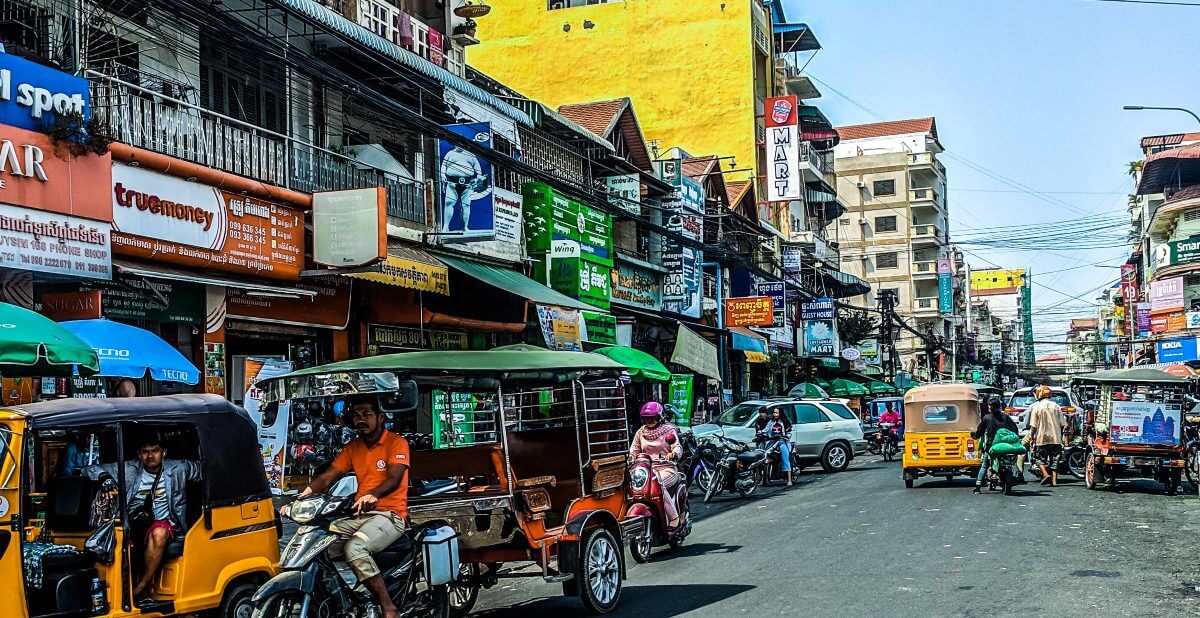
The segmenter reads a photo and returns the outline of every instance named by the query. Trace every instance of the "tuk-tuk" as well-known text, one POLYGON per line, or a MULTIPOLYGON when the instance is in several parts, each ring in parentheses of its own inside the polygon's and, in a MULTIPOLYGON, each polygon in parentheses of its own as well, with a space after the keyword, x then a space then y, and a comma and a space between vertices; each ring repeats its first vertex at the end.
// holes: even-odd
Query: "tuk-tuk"
POLYGON ((1115 484, 1118 478, 1132 474, 1155 479, 1164 485, 1165 492, 1170 496, 1178 489, 1186 462, 1185 446, 1181 440, 1184 402, 1191 385, 1188 380, 1159 370, 1138 368, 1104 371, 1077 377, 1074 381, 1077 397, 1086 395, 1081 391, 1094 389, 1098 395, 1098 407, 1088 410, 1082 427, 1089 446, 1085 466, 1085 485, 1094 490, 1102 483, 1115 484))
POLYGON ((389 415, 390 429, 407 437, 411 452, 409 510, 414 524, 433 521, 449 523, 457 533, 463 573, 449 593, 454 614, 463 616, 474 605, 480 588, 495 585, 502 563, 528 560, 540 564, 543 580, 562 584, 565 595, 579 596, 588 612, 605 613, 617 607, 625 573, 623 542, 644 533, 645 518, 626 518, 625 486, 629 432, 623 385, 618 379, 625 367, 601 355, 573 352, 496 350, 488 351, 415 352, 363 358, 306 369, 258 383, 268 401, 319 397, 334 406, 339 398, 375 393, 385 414, 393 397, 417 397, 417 403, 391 406, 394 410, 410 410, 389 415))
POLYGON ((960 384, 931 384, 910 389, 904 396, 904 421, 903 478, 906 488, 912 488, 916 479, 922 476, 943 476, 949 480, 957 475, 976 476, 980 465, 980 454, 970 433, 976 429, 980 420, 980 396, 974 385, 960 384))
POLYGON ((218 609, 220 616, 247 616, 252 608, 250 601, 258 586, 276 573, 279 557, 279 531, 261 459, 256 428, 244 410, 215 395, 190 394, 140 398, 68 399, 0 408, 0 579, 0 616, 166 616, 218 609), (164 448, 168 459, 200 462, 200 481, 186 483, 182 537, 167 544, 163 564, 149 591, 152 600, 135 605, 131 590, 141 571, 140 552, 130 549, 131 532, 124 462, 137 458, 137 437, 152 433, 164 448), (116 498, 111 563, 84 548, 95 529, 89 515, 102 484, 86 473, 94 464, 115 464, 116 498))

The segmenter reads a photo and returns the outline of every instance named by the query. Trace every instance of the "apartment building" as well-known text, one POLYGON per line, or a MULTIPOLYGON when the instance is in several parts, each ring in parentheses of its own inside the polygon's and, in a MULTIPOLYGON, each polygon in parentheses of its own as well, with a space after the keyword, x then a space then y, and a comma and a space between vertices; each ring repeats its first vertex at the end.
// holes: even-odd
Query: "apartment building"
POLYGON ((841 141, 834 151, 838 195, 848 210, 829 226, 825 235, 839 244, 842 271, 868 281, 872 291, 851 301, 874 309, 881 291, 892 290, 897 296, 896 314, 921 335, 901 329, 897 347, 903 369, 928 378, 948 371, 945 349, 938 354, 934 339, 952 343, 956 336, 952 317, 958 312, 962 279, 956 276, 962 258, 955 258, 950 246, 948 208, 946 198, 946 170, 937 157, 943 152, 934 117, 839 127, 841 141))

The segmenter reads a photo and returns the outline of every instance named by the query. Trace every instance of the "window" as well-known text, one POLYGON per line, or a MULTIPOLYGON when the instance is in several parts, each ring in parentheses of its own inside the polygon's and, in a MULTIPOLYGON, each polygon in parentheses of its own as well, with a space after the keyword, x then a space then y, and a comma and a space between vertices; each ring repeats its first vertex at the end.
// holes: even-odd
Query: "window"
POLYGON ((282 66, 268 57, 243 56, 237 52, 229 53, 229 49, 217 34, 206 29, 201 32, 200 55, 200 100, 201 106, 244 122, 279 133, 285 132, 285 87, 282 66))
POLYGON ((887 253, 880 253, 876 255, 876 268, 898 268, 898 252, 889 252, 887 253))
POLYGON ((932 405, 925 405, 923 415, 925 423, 934 424, 953 423, 958 420, 958 408, 956 405, 942 404, 936 404, 932 405))
POLYGON ((897 218, 894 214, 890 216, 881 216, 875 218, 875 232, 893 232, 897 231, 897 218))
POLYGON ((843 419, 848 420, 856 420, 857 418, 853 412, 853 411, 843 404, 839 403, 825 403, 824 407, 843 419))
POLYGON ((781 410, 784 417, 788 419, 788 421, 794 424, 796 423, 796 413, 794 405, 783 405, 773 408, 769 413, 769 417, 775 408, 781 410))
POLYGON ((741 403, 727 409, 717 420, 717 425, 742 425, 750 419, 756 416, 758 411, 762 406, 758 404, 745 403, 741 403))
POLYGON ((808 424, 828 422, 829 420, 821 410, 817 406, 810 404, 794 404, 796 419, 795 424, 808 424))
POLYGON ((565 8, 569 8, 609 3, 619 1, 617 0, 547 0, 547 6, 549 10, 553 10, 565 8))
POLYGON ((894 196, 896 193, 895 180, 878 180, 873 182, 873 193, 875 197, 884 196, 894 196))

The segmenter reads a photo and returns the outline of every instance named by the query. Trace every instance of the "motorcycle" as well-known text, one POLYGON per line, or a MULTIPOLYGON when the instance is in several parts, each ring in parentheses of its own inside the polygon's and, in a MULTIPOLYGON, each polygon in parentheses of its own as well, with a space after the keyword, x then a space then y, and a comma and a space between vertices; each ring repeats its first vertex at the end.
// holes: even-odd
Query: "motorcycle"
POLYGON ((1004 495, 1011 495, 1012 489, 1016 482, 1014 471, 1018 457, 1015 453, 994 457, 989 460, 989 468, 985 477, 990 491, 1001 489, 1004 495))
POLYGON ((768 461, 767 453, 760 449, 752 448, 746 444, 723 436, 715 436, 721 445, 718 455, 717 463, 704 496, 704 502, 708 504, 718 493, 737 492, 743 497, 751 495, 763 482, 768 461))
MULTIPOLYGON (((631 539, 630 549, 635 562, 642 563, 649 561, 652 547, 666 545, 676 549, 690 532, 692 525, 688 500, 688 491, 686 485, 676 487, 673 495, 663 487, 654 469, 655 464, 662 465, 663 460, 655 461, 648 456, 642 456, 632 463, 629 470, 629 489, 628 496, 630 503, 626 513, 627 518, 644 517, 647 522, 642 534, 631 539), (663 500, 673 500, 679 517, 676 525, 670 526, 663 500)), ((686 483, 681 477, 677 483, 686 483)), ((683 474, 676 469, 675 474, 683 474)))
POLYGON ((1185 473, 1188 482, 1194 487, 1200 487, 1200 445, 1200 412, 1193 401, 1188 402, 1193 406, 1183 416, 1182 430, 1186 456, 1185 473))
MULTIPOLYGON (((755 440, 756 448, 763 450, 766 454, 767 458, 762 481, 764 486, 782 474, 782 443, 790 438, 789 436, 779 437, 768 436, 762 433, 757 433, 755 440)), ((790 453, 791 465, 793 472, 798 471, 802 466, 798 465, 794 450, 790 453)))
POLYGON ((895 424, 887 422, 880 422, 880 430, 876 440, 876 448, 885 461, 893 461, 899 450, 898 441, 898 437, 894 431, 895 424))
MULTIPOLYGON (((294 616, 332 616, 363 618, 379 616, 381 612, 371 593, 362 584, 348 584, 328 550, 340 537, 329 530, 330 524, 352 517, 353 491, 344 496, 336 487, 331 493, 310 495, 297 499, 279 513, 300 525, 284 550, 280 562, 281 573, 262 585, 253 597, 255 618, 290 618, 294 616)), ((456 536, 452 528, 438 524, 423 524, 410 529, 396 542, 373 556, 381 571, 392 601, 404 616, 446 618, 450 615, 449 586, 460 574, 457 554, 445 540, 456 536)))

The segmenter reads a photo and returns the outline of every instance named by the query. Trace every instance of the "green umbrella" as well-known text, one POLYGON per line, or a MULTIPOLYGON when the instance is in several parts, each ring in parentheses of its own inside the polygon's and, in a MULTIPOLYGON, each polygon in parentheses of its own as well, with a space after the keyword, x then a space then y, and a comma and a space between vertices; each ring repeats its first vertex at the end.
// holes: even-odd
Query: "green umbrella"
POLYGON ((865 384, 871 394, 888 394, 898 392, 896 388, 883 382, 876 380, 871 380, 865 384))
POLYGON ((811 376, 806 379, 806 381, 822 388, 823 389, 827 389, 830 385, 829 381, 823 379, 817 376, 811 376))
POLYGON ((790 397, 827 399, 829 395, 822 387, 815 383, 811 382, 804 382, 796 385, 787 392, 790 397))
POLYGON ((68 376, 76 374, 91 375, 99 371, 99 362, 95 350, 73 334, 45 316, 11 304, 0 303, 0 375, 7 377, 34 376, 68 376))
POLYGON ((506 351, 547 351, 546 348, 531 344, 521 343, 513 344, 493 348, 493 350, 506 351))
POLYGON ((665 382, 669 380, 671 373, 665 366, 651 355, 640 350, 624 346, 606 346, 593 351, 593 353, 604 356, 623 365, 628 368, 628 373, 636 379, 665 382))
POLYGON ((836 397, 842 397, 859 396, 869 394, 868 389, 862 385, 852 381, 844 379, 836 379, 832 381, 828 390, 830 394, 836 397))

